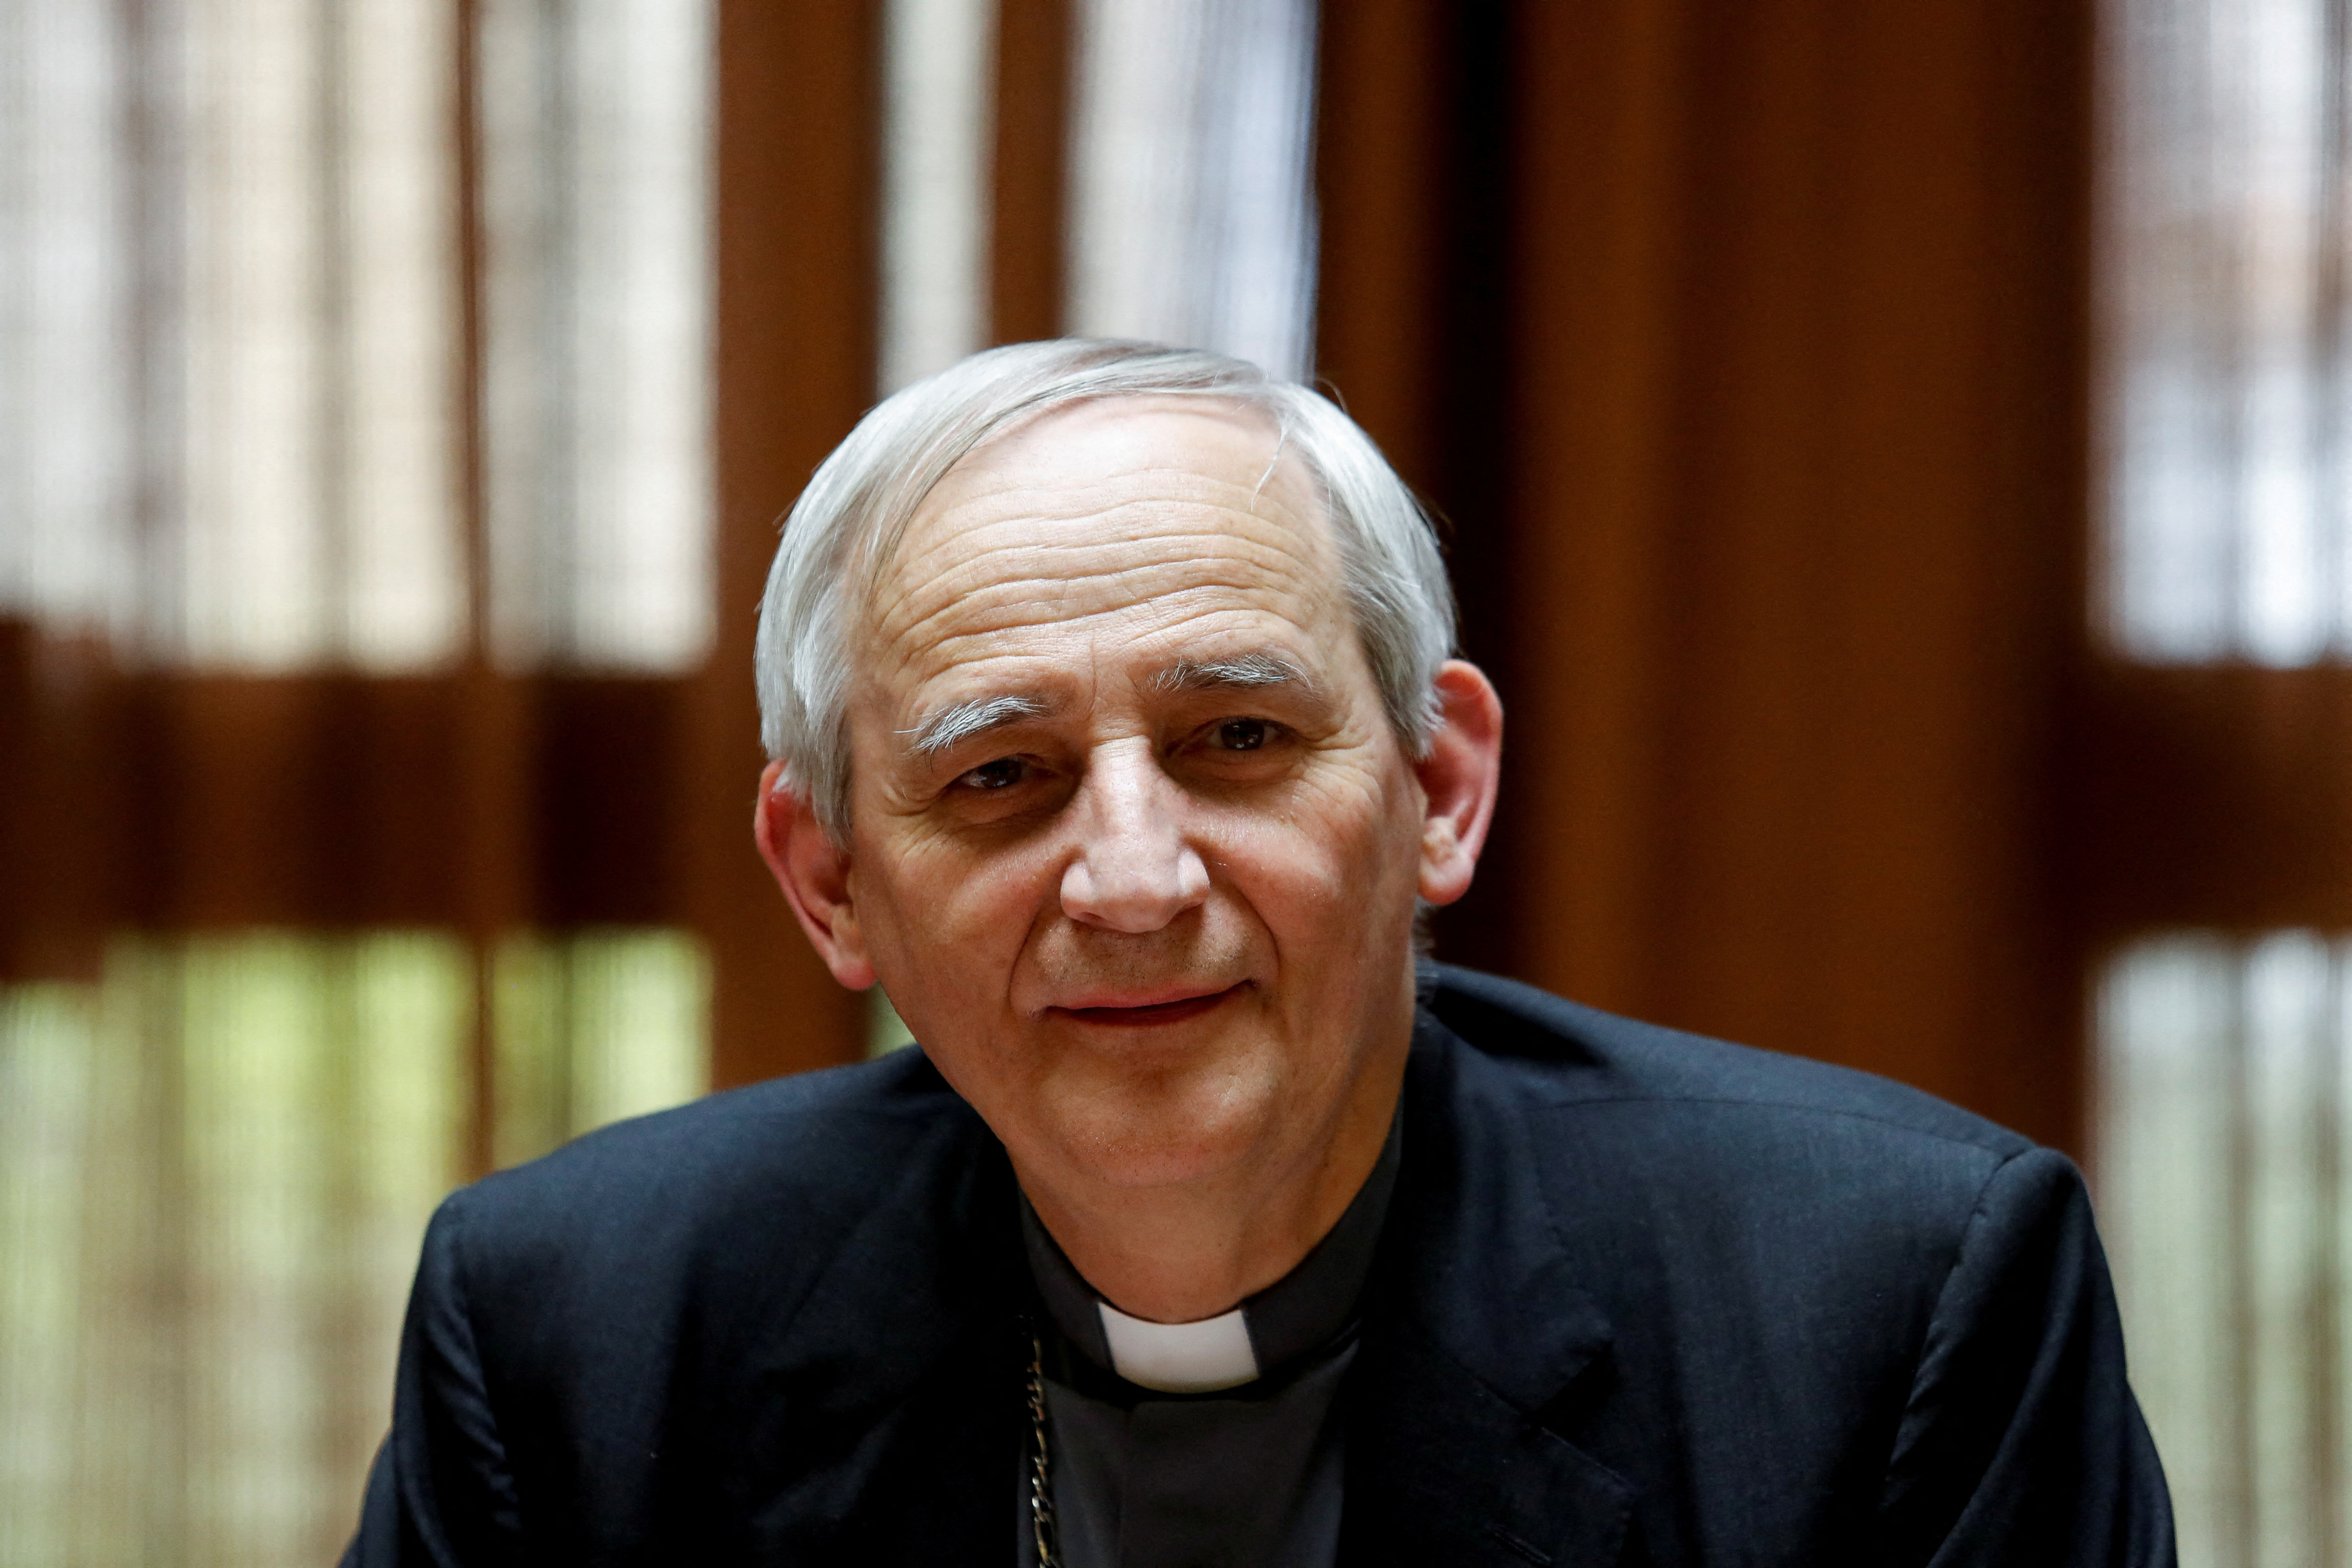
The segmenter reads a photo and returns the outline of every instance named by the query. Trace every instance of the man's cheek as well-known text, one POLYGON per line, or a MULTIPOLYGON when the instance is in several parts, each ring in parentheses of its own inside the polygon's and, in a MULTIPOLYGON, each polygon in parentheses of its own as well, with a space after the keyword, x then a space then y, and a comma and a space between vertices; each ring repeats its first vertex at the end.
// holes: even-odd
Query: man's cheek
POLYGON ((955 835, 928 835, 922 839, 895 851, 895 895, 914 919, 958 921, 994 918, 991 912, 1037 901, 1047 879, 1045 859, 1031 848, 977 848, 955 835))
POLYGON ((1285 905, 1319 908, 1370 893, 1373 879, 1363 868, 1384 858, 1377 852, 1378 824, 1356 814, 1303 813, 1263 825, 1229 841, 1224 857, 1264 898, 1285 905))

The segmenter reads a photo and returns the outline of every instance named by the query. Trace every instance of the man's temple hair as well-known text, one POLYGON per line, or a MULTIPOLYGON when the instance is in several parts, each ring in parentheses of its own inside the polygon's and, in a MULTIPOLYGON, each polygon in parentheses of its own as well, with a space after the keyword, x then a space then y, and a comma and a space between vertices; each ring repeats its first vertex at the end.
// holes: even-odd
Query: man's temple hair
MULTIPOLYGON (((828 836, 845 842, 850 784, 846 710, 855 640, 899 540, 931 489, 959 460, 989 440, 1052 410, 1113 397, 1198 398, 1261 416, 1276 426, 1279 460, 1295 455, 1314 479, 1339 552, 1342 590, 1391 727, 1413 756, 1425 755, 1439 720, 1434 678, 1454 645, 1454 605, 1429 518, 1369 437, 1334 404, 1307 385, 1270 378, 1256 365, 1221 354, 1127 341, 1064 339, 990 349, 904 389, 875 406, 821 466, 789 513, 762 599, 755 655, 763 742, 770 759, 782 763, 782 787, 807 799, 828 836)), ((1229 685, 1270 684, 1255 668, 1229 685)))

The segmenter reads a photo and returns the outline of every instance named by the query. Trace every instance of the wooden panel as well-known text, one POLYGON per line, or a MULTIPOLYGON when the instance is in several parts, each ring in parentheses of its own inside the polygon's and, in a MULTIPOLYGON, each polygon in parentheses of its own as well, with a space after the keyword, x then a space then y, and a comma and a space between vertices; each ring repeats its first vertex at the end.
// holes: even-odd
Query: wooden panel
POLYGON ((1532 11, 1524 42, 1530 54, 1516 93, 1521 149, 1517 271, 1524 349, 1513 371, 1516 451, 1498 452, 1515 479, 1504 583, 1524 582, 1534 593, 1505 592, 1514 647, 1505 695, 1511 715, 1504 834, 1493 848, 1519 872, 1515 969, 1606 1006, 1643 1010, 1654 1002, 1644 977, 1668 935, 1659 913, 1670 891, 1654 850, 1663 828, 1661 763, 1668 737, 1660 649, 1670 647, 1661 599, 1673 527, 1675 289, 1689 257, 1679 201, 1682 17, 1671 5, 1615 4, 1532 11))
POLYGON ((878 8, 778 0, 721 0, 719 13, 717 416, 719 614, 713 655, 696 688, 682 756, 689 794, 684 841, 689 901, 714 963, 714 1079, 722 1086, 851 1058, 862 1048, 862 1001, 835 985, 802 937, 753 848, 750 823, 761 764, 751 656, 758 595, 775 545, 777 523, 815 467, 873 398, 878 8))
POLYGON ((682 805, 677 759, 688 692, 676 681, 576 677, 542 681, 538 698, 530 816, 539 923, 553 926, 669 923, 685 918, 690 910, 682 884, 678 829, 682 805))
POLYGON ((126 781, 113 763, 121 752, 103 652, 91 644, 44 642, 21 622, 0 620, 0 979, 97 976, 114 905, 126 781))
POLYGON ((1523 845, 1534 882, 1559 900, 1524 962, 1546 983, 1655 1017, 1897 1074, 2060 1142, 2075 1134, 2074 997, 2040 850, 2049 833, 2047 740, 2063 680, 2072 562, 2083 530, 2078 447, 2085 353, 2080 324, 2084 18, 2071 8, 1950 3, 1901 8, 1783 0, 1749 8, 1608 6, 1620 36, 1528 47, 1528 139, 1546 160, 1524 186, 1526 300, 1549 396, 1531 379, 1517 532, 1529 586, 1517 735, 1523 820, 1534 781, 1560 780, 1523 845), (1622 106, 1616 127, 1555 108, 1582 94, 1622 106), (2046 133, 2032 144, 2008 130, 2022 115, 2046 133), (2075 172, 2054 184, 2036 166, 2056 160, 2075 172))
POLYGON ((1510 6, 1508 73, 1480 92, 1474 16, 1386 3, 1330 28, 1324 147, 1327 250, 1323 315, 1334 378, 1431 489, 1475 497, 1460 475, 1503 475, 1486 504, 1445 499, 1468 647, 1503 686, 1510 734, 1502 813, 1475 900, 1498 893, 1507 916, 1440 926, 1441 949, 1622 1011, 1894 1073, 2061 1142, 2077 1131, 2077 972, 2057 865, 2059 736, 2077 638, 2087 347, 2083 321, 2088 173, 2087 5, 1936 0, 1894 9, 1847 0, 1770 0, 1732 8, 1680 0, 1510 6), (1510 115, 1507 199, 1468 215, 1412 193, 1447 187, 1460 164, 1382 189, 1361 161, 1380 137, 1334 132, 1370 114, 1402 148, 1423 108, 1410 37, 1436 25, 1454 161, 1498 100, 1510 115), (1484 282, 1510 326, 1475 363, 1412 346, 1412 301, 1443 327, 1484 282), (1449 428, 1410 392, 1415 380, 1449 400, 1506 389, 1486 418, 1449 428), (1450 213, 1447 262, 1423 257, 1432 207, 1450 213), (1507 267, 1464 260, 1502 237, 1507 267))
MULTIPOLYGON (((708 672, 692 681, 505 678, 477 649, 447 677, 383 679, 327 675, 285 679, 124 674, 98 649, 69 647, 0 624, 0 974, 93 973, 105 933, 126 922, 171 928, 431 923, 464 930, 480 949, 518 923, 693 922, 715 959, 716 1077, 721 1084, 853 1057, 862 1046, 862 1004, 835 985, 801 938, 751 847, 750 808, 761 763, 750 658, 755 605, 780 518, 815 464, 847 430, 871 397, 877 89, 873 7, 725 0, 720 8, 717 143, 719 631, 708 672)), ((478 626, 487 575, 481 510, 478 117, 473 57, 478 6, 466 0, 452 59, 456 141, 464 149, 459 237, 466 349, 452 395, 465 414, 461 481, 478 626)))
POLYGON ((1447 304, 1450 146, 1460 109, 1454 24, 1433 0, 1362 0, 1361 4, 1332 7, 1322 22, 1317 147, 1322 279, 1318 325, 1318 374, 1356 420, 1377 439, 1406 481, 1428 496, 1440 479, 1444 437, 1437 417, 1444 392, 1439 382, 1447 304))
POLYGON ((492 809, 529 825, 513 867, 502 925, 673 924, 688 913, 676 868, 681 805, 674 760, 688 689, 676 680, 552 677, 484 682, 468 674, 420 679, 125 675, 92 646, 49 643, 14 626, 0 633, 0 796, 10 803, 0 844, 0 974, 93 973, 104 938, 126 925, 164 930, 426 925, 471 930, 485 877, 470 823, 492 809), (497 804, 472 798, 484 777, 467 754, 478 739, 484 698, 522 758, 512 777, 496 777, 497 804))
POLYGON ((2156 668, 2103 665, 2087 680, 2070 742, 2073 773, 2067 858, 2083 924, 2105 942, 2141 931, 2180 926, 2248 930, 2289 926, 2352 929, 2352 668, 2156 668))
POLYGON ((1073 0, 999 0, 991 239, 991 342, 1001 343, 1053 338, 1061 332, 1065 267, 1068 102, 1070 89, 1073 0))
MULTIPOLYGON (((1508 282, 1516 148, 1511 88, 1514 40, 1509 6, 1440 0, 1366 0, 1323 12, 1317 146, 1321 258, 1318 343, 1319 379, 1376 440, 1435 516, 1459 602, 1462 649, 1507 688, 1514 688, 1507 447, 1517 325, 1508 282)), ((1513 972, 1522 924, 1509 856, 1490 856, 1468 898, 1441 913, 1436 929, 1441 953, 1490 969, 1513 972)))

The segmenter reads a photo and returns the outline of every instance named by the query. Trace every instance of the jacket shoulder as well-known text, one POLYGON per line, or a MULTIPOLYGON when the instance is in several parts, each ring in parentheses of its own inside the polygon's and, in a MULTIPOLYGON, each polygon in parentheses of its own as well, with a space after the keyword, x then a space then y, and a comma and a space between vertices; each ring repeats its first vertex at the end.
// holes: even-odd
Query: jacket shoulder
MULTIPOLYGON (((855 1441, 895 1408, 969 1326, 972 1254, 1013 1225, 1008 1175, 978 1120, 916 1050, 875 1063, 761 1084, 610 1127, 452 1194, 429 1228, 410 1308, 394 1430, 405 1474, 430 1477, 474 1514, 499 1511, 542 1545, 534 1561, 614 1561, 605 1545, 698 1531, 719 1516, 682 1499, 782 1477, 835 1488, 870 1461, 855 1441)), ((783 1560, 791 1554, 686 1550, 685 1560, 783 1560)), ((783 1522, 832 1517, 816 1503, 783 1522)), ((417 1517, 451 1510, 425 1498, 417 1517)))
POLYGON ((497 1173, 451 1195, 434 1228, 462 1250, 474 1293, 541 1297, 639 1290, 653 1281, 685 1281, 757 1258, 772 1290, 829 1258, 873 1213, 903 1196, 916 1203, 980 1145, 982 1124, 917 1049, 878 1060, 763 1082, 597 1130, 533 1162, 497 1173))
POLYGON ((1660 1112, 1744 1110, 1758 1117, 1795 1120, 1835 1119, 1875 1125, 1892 1141, 1944 1143, 2002 1160, 2034 1148, 2030 1140, 1923 1091, 1870 1073, 1703 1037, 1609 1014, 1513 981, 1453 966, 1431 965, 1423 979, 1424 1006, 1454 1035, 1514 1074, 1526 1092, 1545 1104, 1649 1106, 1660 1112))
POLYGON ((1424 1322, 1487 1321, 1492 1387, 1538 1363, 1522 1350, 1578 1324, 1600 1368, 1539 1390, 1541 1420, 1630 1485, 1644 1547, 1660 1560, 1703 1556, 1706 1539, 1738 1541, 1769 1561, 1920 1561, 1998 1539, 1983 1560, 2025 1561, 2059 1520, 2083 1522, 2081 1561, 2124 1561, 2110 1522, 2162 1531, 2162 1484, 2123 1377, 2120 1341, 2086 1194, 2065 1157, 1923 1093, 1869 1075, 1634 1023, 1483 974, 1436 969, 1423 978, 1424 1023, 1415 1053, 1425 1094, 1422 1147, 1452 1140, 1463 1154, 1446 1173, 1459 1191, 1416 1240, 1436 1258, 1424 1322), (1551 1266, 1519 1281, 1499 1278, 1500 1235, 1551 1266), (1917 1550, 1889 1551, 1888 1529, 1917 1550))

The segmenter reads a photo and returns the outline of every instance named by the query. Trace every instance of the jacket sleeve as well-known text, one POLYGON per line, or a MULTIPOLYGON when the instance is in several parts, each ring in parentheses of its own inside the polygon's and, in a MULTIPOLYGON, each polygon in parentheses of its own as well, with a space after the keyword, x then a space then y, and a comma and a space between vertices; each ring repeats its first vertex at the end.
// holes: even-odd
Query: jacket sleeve
POLYGON ((514 1476, 497 1422, 467 1308, 463 1252, 465 1192, 446 1199, 428 1228, 404 1325, 396 1378, 392 1428, 370 1472, 358 1531, 342 1559, 343 1568, 446 1568, 527 1560, 514 1476))
POLYGON ((2176 1559, 2170 1509, 2158 1455, 2126 1379, 2122 1333, 2107 1269, 2080 1174, 2062 1155, 2038 1148, 2006 1160, 1982 1190, 1930 1321, 1882 1490, 1875 1562, 1941 1568, 2028 1564, 2170 1568, 2176 1559))

